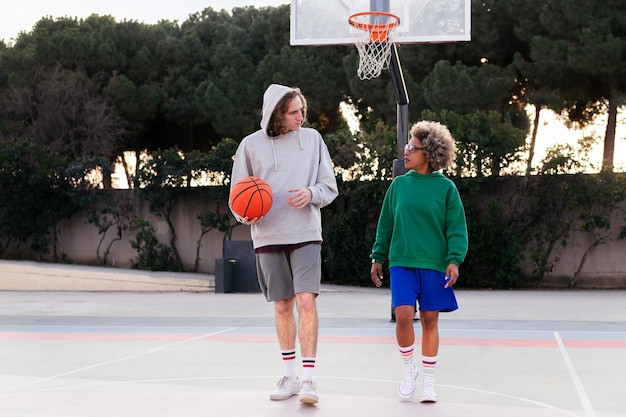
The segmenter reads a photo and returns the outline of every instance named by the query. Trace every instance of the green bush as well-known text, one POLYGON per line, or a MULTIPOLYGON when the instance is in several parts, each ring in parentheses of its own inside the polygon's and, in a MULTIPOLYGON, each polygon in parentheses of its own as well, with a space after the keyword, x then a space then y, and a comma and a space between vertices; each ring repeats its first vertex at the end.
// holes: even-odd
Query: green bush
POLYGON ((524 280, 519 264, 523 256, 523 252, 527 235, 508 218, 501 204, 495 199, 482 206, 469 202, 465 203, 467 221, 468 225, 469 247, 465 262, 460 266, 460 278, 457 285, 461 287, 480 288, 493 288, 504 289, 520 287, 524 280))
POLYGON ((324 214, 324 237, 323 254, 325 270, 325 279, 337 284, 350 285, 370 285, 369 274, 371 266, 370 255, 375 236, 378 217, 385 193, 389 185, 389 181, 355 181, 347 183, 340 183, 340 197, 330 206, 322 210, 324 214))
POLYGON ((173 255, 172 248, 164 244, 159 241, 154 228, 148 221, 142 218, 136 218, 133 222, 131 230, 135 235, 135 239, 130 241, 131 247, 137 251, 138 256, 131 261, 132 268, 137 269, 157 271, 183 271, 182 265, 178 263, 173 255))
POLYGON ((95 192, 97 187, 86 179, 92 170, 99 168, 105 173, 108 168, 108 164, 97 158, 79 160, 69 163, 65 157, 56 153, 45 151, 31 141, 23 139, 0 141, 0 255, 11 245, 19 246, 29 241, 33 256, 37 260, 54 249, 55 260, 64 260, 64 253, 57 253, 57 237, 56 228, 59 220, 70 218, 81 209, 91 205, 97 197, 95 192))

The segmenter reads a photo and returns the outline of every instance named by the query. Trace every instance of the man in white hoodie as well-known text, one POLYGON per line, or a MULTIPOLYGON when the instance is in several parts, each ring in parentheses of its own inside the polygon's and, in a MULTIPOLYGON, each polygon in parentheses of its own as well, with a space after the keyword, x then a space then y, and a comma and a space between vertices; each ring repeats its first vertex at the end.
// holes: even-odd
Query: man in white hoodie
POLYGON ((266 181, 274 191, 272 209, 262 218, 242 218, 233 213, 238 221, 250 225, 260 287, 268 302, 274 302, 276 327, 285 373, 269 396, 273 400, 284 400, 298 394, 300 402, 313 404, 318 402, 317 388, 313 378, 317 351, 318 321, 316 298, 320 291, 322 227, 320 209, 329 204, 338 196, 338 190, 332 162, 327 148, 319 132, 314 129, 302 127, 307 111, 306 100, 298 88, 271 84, 264 93, 261 129, 244 138, 236 151, 230 185, 247 176, 254 175, 266 181), (298 379, 296 361, 296 335, 299 339, 302 359, 302 379, 298 379), (294 306, 298 311, 298 322, 295 317, 294 306))

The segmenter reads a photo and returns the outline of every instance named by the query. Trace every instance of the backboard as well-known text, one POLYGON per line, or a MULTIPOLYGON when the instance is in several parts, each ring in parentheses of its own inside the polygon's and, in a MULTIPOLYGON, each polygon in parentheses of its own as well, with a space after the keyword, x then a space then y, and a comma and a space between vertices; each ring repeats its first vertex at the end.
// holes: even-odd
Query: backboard
POLYGON ((470 0, 291 0, 290 45, 346 45, 355 44, 348 20, 351 15, 358 12, 379 11, 392 13, 400 17, 400 24, 393 32, 392 40, 396 43, 417 43, 436 42, 469 41, 471 21, 470 8, 470 0))

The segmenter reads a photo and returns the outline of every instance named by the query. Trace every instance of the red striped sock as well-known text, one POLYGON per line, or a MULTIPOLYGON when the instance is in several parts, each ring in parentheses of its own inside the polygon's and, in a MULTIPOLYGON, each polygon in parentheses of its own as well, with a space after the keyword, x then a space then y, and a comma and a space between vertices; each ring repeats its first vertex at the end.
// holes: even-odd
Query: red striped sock
POLYGON ((413 355, 414 353, 414 346, 403 347, 399 346, 399 350, 404 363, 405 364, 409 364, 414 361, 413 355))
POLYGON ((437 362, 437 356, 431 357, 426 356, 422 356, 422 364, 423 372, 424 376, 434 376, 436 364, 437 362))
POLYGON ((296 360, 296 353, 295 348, 293 349, 281 350, 282 359, 285 371, 285 376, 293 379, 297 378, 296 363, 295 358, 296 360))
POLYGON ((315 367, 316 359, 315 357, 303 357, 302 359, 303 373, 302 379, 305 380, 313 380, 314 371, 315 367))

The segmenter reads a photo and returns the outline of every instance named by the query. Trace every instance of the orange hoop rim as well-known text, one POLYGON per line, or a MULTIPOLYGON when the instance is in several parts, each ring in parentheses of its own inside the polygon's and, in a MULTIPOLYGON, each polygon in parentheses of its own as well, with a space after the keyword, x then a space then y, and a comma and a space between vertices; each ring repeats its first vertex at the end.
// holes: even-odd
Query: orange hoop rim
POLYGON ((400 20, 399 16, 391 13, 379 11, 369 11, 367 12, 359 12, 351 15, 348 20, 349 24, 354 27, 354 28, 372 33, 373 32, 377 33, 390 31, 396 28, 400 24, 400 20), (387 23, 365 23, 357 22, 355 19, 363 16, 384 16, 395 20, 387 23))

